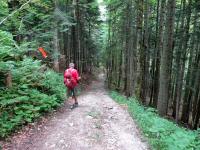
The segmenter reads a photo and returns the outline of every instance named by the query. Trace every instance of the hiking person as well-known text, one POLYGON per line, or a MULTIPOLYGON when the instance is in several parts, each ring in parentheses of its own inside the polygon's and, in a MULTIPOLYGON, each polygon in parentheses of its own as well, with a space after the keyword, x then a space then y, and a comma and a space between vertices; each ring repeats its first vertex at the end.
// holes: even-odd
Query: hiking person
POLYGON ((69 68, 65 70, 64 77, 64 84, 66 85, 67 89, 68 96, 73 98, 74 99, 74 103, 71 108, 77 107, 78 106, 78 102, 77 100, 75 88, 78 84, 78 83, 81 78, 82 77, 79 77, 78 71, 75 69, 74 68, 75 64, 74 66, 74 63, 70 63, 69 66, 69 68))

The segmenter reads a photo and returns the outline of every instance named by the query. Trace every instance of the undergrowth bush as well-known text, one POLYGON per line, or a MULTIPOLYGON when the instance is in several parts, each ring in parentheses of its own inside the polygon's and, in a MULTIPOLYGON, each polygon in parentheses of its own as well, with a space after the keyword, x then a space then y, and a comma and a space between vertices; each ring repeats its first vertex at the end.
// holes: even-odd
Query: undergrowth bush
MULTIPOLYGON (((16 129, 21 127, 23 125, 33 121, 44 113, 49 111, 55 108, 63 103, 65 94, 65 88, 63 82, 63 77, 57 73, 49 69, 43 65, 38 61, 34 60, 23 55, 28 48, 29 43, 24 43, 19 46, 13 40, 12 34, 0 30, 0 71, 3 72, 10 71, 12 76, 12 88, 7 88, 0 84, 0 138, 4 138, 16 129)), ((0 80, 4 80, 1 76, 0 80)))
POLYGON ((39 61, 34 61, 30 58, 26 58, 22 61, 14 62, 7 62, 10 67, 13 79, 13 87, 9 89, 4 89, 0 91, 0 137, 5 137, 15 129, 26 123, 31 122, 36 118, 40 117, 42 113, 49 111, 59 106, 63 102, 65 94, 65 88, 63 82, 62 76, 58 74, 51 70, 41 71, 41 65, 39 61))
POLYGON ((159 150, 199 150, 200 148, 200 136, 197 131, 192 131, 178 126, 174 123, 166 119, 162 118, 157 114, 155 109, 151 108, 146 108, 143 106, 141 106, 137 100, 133 98, 128 99, 128 100, 123 96, 116 92, 111 92, 111 97, 119 103, 122 104, 126 104, 130 113, 135 120, 142 131, 149 141, 149 143, 152 148, 152 149, 159 150))

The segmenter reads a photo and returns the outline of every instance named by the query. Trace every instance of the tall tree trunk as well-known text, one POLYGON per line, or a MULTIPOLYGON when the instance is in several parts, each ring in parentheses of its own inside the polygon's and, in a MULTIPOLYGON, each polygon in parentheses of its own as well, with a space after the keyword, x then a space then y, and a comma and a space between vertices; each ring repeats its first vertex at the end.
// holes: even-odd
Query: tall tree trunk
POLYGON ((148 79, 148 51, 149 47, 148 42, 149 35, 148 30, 149 14, 149 5, 148 0, 145 0, 144 5, 144 28, 143 41, 140 53, 140 66, 141 70, 140 75, 141 79, 139 80, 141 80, 140 93, 140 98, 143 104, 147 103, 146 102, 148 86, 147 77, 148 79))
POLYGON ((198 104, 197 105, 198 109, 196 115, 194 119, 194 123, 193 128, 196 129, 198 128, 200 116, 200 93, 199 93, 197 98, 198 104))
POLYGON ((150 100, 149 105, 153 107, 156 107, 156 105, 153 106, 153 96, 154 92, 155 88, 154 90, 155 75, 155 69, 156 65, 157 53, 156 46, 157 48, 158 31, 159 27, 159 16, 160 16, 159 14, 160 10, 159 12, 160 8, 160 0, 157 0, 156 11, 156 31, 155 35, 156 33, 155 44, 154 52, 152 58, 153 56, 152 60, 152 64, 150 68, 151 70, 150 69, 150 74, 152 78, 150 85, 151 85, 150 90, 150 100))
POLYGON ((180 69, 178 73, 178 86, 176 102, 176 122, 178 122, 179 116, 179 109, 180 103, 182 96, 182 92, 183 80, 185 68, 186 54, 186 52, 188 44, 187 45, 189 38, 189 34, 190 22, 191 12, 191 8, 192 0, 189 0, 188 8, 187 9, 187 13, 185 29, 184 31, 185 31, 183 38, 184 36, 184 38, 182 42, 183 44, 181 48, 182 52, 181 58, 180 69))
POLYGON ((159 26, 157 39, 156 52, 156 62, 154 63, 156 63, 155 67, 156 65, 155 72, 154 83, 153 100, 153 106, 156 107, 157 107, 158 96, 159 90, 159 86, 160 70, 160 56, 161 58, 160 54, 163 48, 163 34, 164 22, 165 10, 166 0, 161 0, 160 14, 159 21, 159 26))
MULTIPOLYGON (((122 71, 123 67, 122 69, 123 59, 123 47, 121 47, 120 56, 119 69, 119 74, 118 78, 117 89, 120 90, 121 83, 122 75, 122 71)), ((122 42, 123 44, 123 39, 122 42)))
MULTIPOLYGON (((140 92, 142 88, 142 81, 144 78, 143 74, 145 66, 144 68, 144 64, 146 64, 142 62, 146 60, 146 58, 144 58, 145 56, 142 45, 143 43, 143 21, 144 7, 143 9, 144 5, 144 0, 137 0, 137 16, 136 25, 137 29, 136 27, 137 45, 136 43, 137 52, 139 55, 139 63, 137 69, 138 69, 137 72, 138 72, 137 75, 137 89, 139 90, 138 93, 136 93, 140 98, 141 96, 140 92)), ((142 102, 142 99, 139 100, 142 102)))
MULTIPOLYGON (((188 123, 190 114, 190 108, 192 99, 193 92, 191 87, 193 87, 195 82, 194 77, 194 70, 196 63, 195 65, 194 53, 196 48, 198 53, 198 46, 194 47, 194 45, 197 45, 199 36, 196 35, 197 30, 198 26, 196 20, 197 22, 198 16, 198 8, 195 9, 195 14, 193 32, 190 50, 190 55, 188 64, 188 68, 186 76, 186 80, 185 91, 184 95, 183 100, 182 114, 181 119, 184 123, 188 123)), ((198 5, 198 0, 194 3, 198 5)))
POLYGON ((175 9, 176 1, 174 0, 168 0, 167 7, 166 29, 165 36, 165 40, 163 50, 161 56, 161 60, 160 79, 159 89, 158 102, 158 110, 159 114, 163 116, 167 114, 168 105, 169 93, 170 78, 171 68, 171 64, 173 45, 173 39, 174 25, 174 21, 175 9))
POLYGON ((200 96, 200 51, 199 54, 199 58, 197 60, 198 65, 196 69, 197 69, 196 74, 194 88, 194 93, 192 97, 193 104, 192 117, 192 125, 194 129, 197 129, 197 127, 200 117, 200 98, 199 100, 200 96))
MULTIPOLYGON (((58 60, 59 48, 59 42, 58 33, 59 35, 58 31, 59 33, 58 27, 58 23, 56 18, 54 19, 56 19, 55 23, 54 36, 54 70, 58 72, 59 72, 59 64, 58 60)), ((58 8, 58 3, 59 2, 55 1, 55 10, 54 10, 55 12, 58 8)))
POLYGON ((108 55, 106 64, 107 68, 107 80, 108 88, 111 88, 112 77, 111 64, 111 27, 112 29, 111 20, 111 7, 109 4, 108 9, 109 16, 108 25, 108 36, 107 45, 108 55))
MULTIPOLYGON (((183 68, 180 67, 182 67, 181 62, 182 52, 182 48, 183 42, 182 42, 184 39, 184 32, 185 18, 186 0, 182 0, 182 6, 183 4, 182 8, 183 6, 181 13, 181 19, 179 35, 179 42, 177 42, 178 46, 176 50, 176 58, 175 60, 176 64, 175 69, 176 67, 175 78, 175 89, 174 93, 175 91, 174 98, 174 107, 175 105, 174 109, 176 122, 178 122, 179 103, 180 101, 181 91, 180 87, 182 83, 181 76, 183 75, 181 75, 183 68)), ((185 49, 184 50, 185 52, 185 49)))
POLYGON ((126 39, 125 44, 125 68, 126 66, 125 71, 125 94, 127 97, 131 96, 130 83, 131 82, 130 77, 131 77, 130 72, 130 50, 131 52, 130 48, 131 32, 131 23, 130 12, 131 8, 130 4, 130 0, 129 0, 126 7, 127 8, 126 11, 126 37, 125 41, 126 39))

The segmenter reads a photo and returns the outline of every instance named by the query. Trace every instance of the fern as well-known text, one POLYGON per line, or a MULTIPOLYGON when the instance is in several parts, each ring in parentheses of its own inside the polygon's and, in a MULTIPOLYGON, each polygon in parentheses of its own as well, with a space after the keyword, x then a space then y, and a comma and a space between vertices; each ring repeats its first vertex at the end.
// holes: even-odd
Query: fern
POLYGON ((40 61, 34 61, 30 58, 25 58, 21 61, 13 61, 1 62, 0 64, 11 71, 12 76, 13 80, 13 87, 9 89, 4 89, 0 91, 0 137, 5 137, 15 130, 22 126, 22 125, 33 121, 44 113, 50 111, 54 109, 62 104, 65 96, 65 88, 63 84, 63 79, 62 75, 60 75, 51 70, 50 69, 44 72, 40 71, 41 64, 40 61))

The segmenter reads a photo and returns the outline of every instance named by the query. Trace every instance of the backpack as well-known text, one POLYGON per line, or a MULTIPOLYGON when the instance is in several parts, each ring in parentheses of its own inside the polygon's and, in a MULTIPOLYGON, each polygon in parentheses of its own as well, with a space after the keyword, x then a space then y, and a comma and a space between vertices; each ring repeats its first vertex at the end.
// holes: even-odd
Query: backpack
POLYGON ((65 72, 64 77, 64 82, 67 87, 71 89, 73 89, 75 87, 76 83, 75 79, 73 79, 72 74, 72 70, 71 72, 68 68, 65 72))

